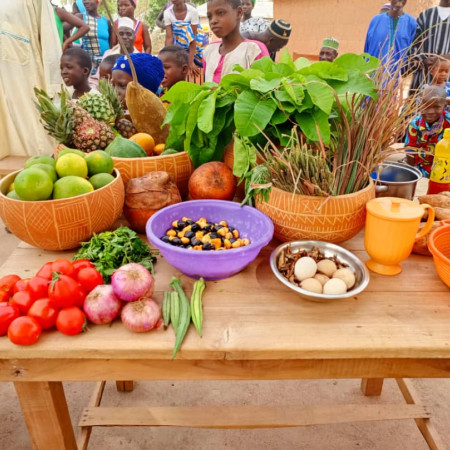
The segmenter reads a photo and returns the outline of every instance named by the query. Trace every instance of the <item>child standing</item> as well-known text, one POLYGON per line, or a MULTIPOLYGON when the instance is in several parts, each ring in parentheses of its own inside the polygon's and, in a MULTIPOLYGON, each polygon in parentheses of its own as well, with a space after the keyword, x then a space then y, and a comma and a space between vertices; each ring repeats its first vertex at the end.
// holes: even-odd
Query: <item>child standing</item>
POLYGON ((205 75, 205 81, 219 83, 222 77, 232 72, 234 64, 238 64, 245 69, 249 68, 254 61, 265 56, 269 56, 268 50, 264 44, 258 41, 254 41, 243 38, 240 33, 240 25, 243 12, 241 4, 241 0, 208 0, 207 7, 207 14, 211 31, 222 40, 211 44, 205 49, 203 55, 205 75))
POLYGON ((164 73, 164 77, 161 83, 163 90, 167 90, 180 81, 185 81, 188 73, 188 53, 180 46, 171 45, 165 47, 160 51, 158 56, 163 65, 164 73))
POLYGON ((434 156, 434 149, 436 144, 443 136, 444 130, 450 127, 450 113, 445 111, 447 93, 441 86, 428 86, 424 88, 420 106, 421 114, 415 117, 408 126, 405 142, 405 149, 407 153, 407 160, 408 164, 418 167, 424 176, 429 178, 434 156))
POLYGON ((60 65, 61 76, 66 86, 73 87, 74 91, 72 97, 73 99, 77 99, 87 92, 96 93, 100 93, 96 90, 91 88, 89 82, 89 78, 92 67, 92 62, 88 53, 84 50, 78 47, 74 47, 66 50, 61 56, 60 65))
POLYGON ((438 86, 444 88, 446 92, 447 101, 446 99, 447 107, 447 111, 450 111, 449 104, 450 106, 450 83, 448 80, 450 73, 450 60, 441 57, 437 57, 439 58, 436 63, 432 65, 430 69, 430 73, 432 77, 432 81, 430 83, 431 86, 438 86))

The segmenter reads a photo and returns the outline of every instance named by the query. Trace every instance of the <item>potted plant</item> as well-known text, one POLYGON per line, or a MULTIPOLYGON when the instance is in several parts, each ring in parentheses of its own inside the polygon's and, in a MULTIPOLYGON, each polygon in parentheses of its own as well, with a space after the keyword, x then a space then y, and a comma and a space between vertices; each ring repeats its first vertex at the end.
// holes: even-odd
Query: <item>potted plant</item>
POLYGON ((265 57, 255 62, 250 69, 235 68, 237 72, 224 77, 218 85, 210 83, 200 86, 175 85, 165 97, 172 103, 165 121, 171 124, 170 145, 185 147, 195 166, 212 159, 222 159, 226 144, 234 137, 233 166, 234 174, 246 180, 246 203, 256 199, 256 206, 271 217, 275 225, 275 235, 282 240, 313 238, 337 242, 350 238, 363 228, 365 217, 365 203, 376 195, 370 176, 376 165, 389 154, 387 150, 404 132, 409 115, 415 104, 414 99, 405 101, 401 94, 400 67, 389 73, 378 60, 368 55, 344 54, 333 62, 311 62, 304 58, 293 61, 286 51, 278 64, 265 57))

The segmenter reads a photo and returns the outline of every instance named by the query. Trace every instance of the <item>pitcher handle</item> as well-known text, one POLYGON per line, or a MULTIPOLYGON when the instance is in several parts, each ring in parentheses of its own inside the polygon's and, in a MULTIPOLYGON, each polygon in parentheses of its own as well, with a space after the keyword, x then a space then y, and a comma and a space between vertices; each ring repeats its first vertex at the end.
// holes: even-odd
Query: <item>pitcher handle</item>
POLYGON ((433 207, 428 204, 421 204, 421 206, 425 209, 423 210, 428 209, 428 216, 427 221, 423 229, 418 232, 415 239, 416 242, 422 238, 427 234, 429 233, 433 224, 435 216, 435 212, 433 207))

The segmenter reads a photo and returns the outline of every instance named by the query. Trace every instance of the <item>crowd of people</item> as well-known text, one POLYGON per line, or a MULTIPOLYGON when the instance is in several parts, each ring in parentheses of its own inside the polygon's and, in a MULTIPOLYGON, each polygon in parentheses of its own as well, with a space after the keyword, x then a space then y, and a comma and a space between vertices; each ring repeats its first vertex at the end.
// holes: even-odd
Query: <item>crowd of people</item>
MULTIPOLYGON (((139 83, 160 96, 176 83, 191 77, 201 77, 202 81, 219 82, 224 75, 231 73, 236 63, 247 69, 256 60, 268 55, 275 60, 276 53, 288 43, 292 30, 289 23, 281 19, 270 21, 253 15, 256 0, 207 0, 208 27, 202 27, 196 6, 184 0, 170 0, 157 17, 156 25, 165 30, 165 47, 154 56, 149 27, 135 17, 136 0, 117 0, 117 19, 112 23, 99 13, 99 0, 75 0, 71 13, 52 4, 50 0, 17 0, 0 3, 0 57, 2 68, 0 75, 0 135, 5 144, 0 146, 0 158, 10 154, 48 153, 51 143, 40 123, 33 104, 33 88, 37 86, 53 93, 61 89, 61 80, 71 89, 74 101, 88 92, 97 92, 98 79, 105 78, 111 79, 125 106, 126 85, 132 80, 130 58, 134 65, 139 83)), ((450 124, 449 111, 450 85, 448 81, 450 66, 450 0, 440 0, 439 6, 424 10, 417 19, 403 11, 408 0, 393 0, 381 6, 380 12, 370 21, 363 51, 378 58, 388 67, 402 63, 403 71, 412 74, 411 90, 424 89, 418 109, 420 113, 411 123, 406 133, 406 146, 417 151, 412 162, 428 175, 431 165, 432 147, 450 124)), ((318 60, 332 62, 338 57, 339 41, 330 35, 324 39, 318 53, 318 60)))

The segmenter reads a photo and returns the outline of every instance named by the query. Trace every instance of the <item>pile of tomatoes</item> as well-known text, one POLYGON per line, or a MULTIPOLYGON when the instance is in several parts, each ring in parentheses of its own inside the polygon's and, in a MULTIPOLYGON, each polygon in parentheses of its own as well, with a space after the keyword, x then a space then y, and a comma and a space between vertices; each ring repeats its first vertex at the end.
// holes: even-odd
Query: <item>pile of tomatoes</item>
POLYGON ((101 275, 89 260, 79 260, 72 262, 66 259, 62 258, 54 261, 45 263, 39 270, 34 277, 21 279, 18 275, 7 275, 0 279, 0 336, 8 335, 12 343, 19 345, 32 345, 40 338, 42 330, 47 330, 56 326, 57 330, 67 335, 74 335, 82 332, 86 326, 86 319, 82 309, 83 303, 87 295, 98 285, 104 284, 101 275))

